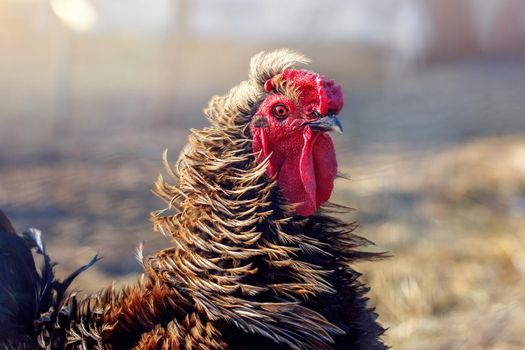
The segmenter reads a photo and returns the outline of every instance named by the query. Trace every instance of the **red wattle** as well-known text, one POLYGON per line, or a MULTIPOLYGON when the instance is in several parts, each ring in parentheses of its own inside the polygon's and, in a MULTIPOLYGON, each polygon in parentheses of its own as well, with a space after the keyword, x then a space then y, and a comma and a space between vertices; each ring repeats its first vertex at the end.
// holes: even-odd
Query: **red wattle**
POLYGON ((293 203, 298 205, 296 209, 297 214, 304 216, 312 215, 324 203, 328 200, 332 192, 337 170, 337 164, 334 146, 329 134, 314 132, 309 128, 305 128, 302 134, 298 134, 287 142, 276 145, 271 144, 265 129, 257 129, 253 135, 253 152, 260 152, 256 162, 261 163, 273 152, 266 170, 266 174, 271 177, 277 176, 278 183, 282 193, 288 203, 293 203))
POLYGON ((310 128, 305 128, 303 134, 303 148, 300 157, 300 163, 298 169, 303 188, 303 193, 297 193, 293 194, 296 203, 303 203, 297 209, 298 214, 305 216, 311 215, 317 208, 316 194, 317 190, 317 184, 315 171, 313 150, 318 134, 314 134, 310 128))
POLYGON ((278 172, 277 180, 282 193, 288 203, 297 204, 296 213, 303 216, 309 216, 315 213, 320 206, 328 200, 332 192, 337 170, 337 165, 334 147, 330 136, 324 133, 313 132, 310 128, 305 128, 301 139, 293 137, 295 145, 303 143, 301 148, 290 147, 286 149, 275 147, 270 163, 271 167, 267 168, 267 173, 270 177, 276 168, 278 172))
POLYGON ((334 183, 337 173, 337 163, 335 149, 331 138, 328 134, 324 133, 318 136, 316 142, 315 147, 313 147, 314 171, 316 178, 317 187, 316 188, 316 205, 317 207, 329 200, 334 187, 334 183))
POLYGON ((304 142, 300 160, 299 173, 303 188, 303 192, 289 194, 289 200, 296 203, 302 203, 297 209, 297 213, 304 216, 312 215, 318 208, 330 198, 333 188, 333 184, 337 171, 337 164, 334 146, 329 135, 325 133, 312 132, 311 128, 305 128, 303 135, 304 142))

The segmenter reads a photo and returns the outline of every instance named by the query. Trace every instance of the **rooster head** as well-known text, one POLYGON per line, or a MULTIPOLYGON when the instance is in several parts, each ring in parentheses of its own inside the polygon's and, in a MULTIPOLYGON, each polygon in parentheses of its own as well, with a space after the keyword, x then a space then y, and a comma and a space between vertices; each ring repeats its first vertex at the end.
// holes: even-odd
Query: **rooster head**
POLYGON ((319 74, 307 70, 286 69, 265 82, 266 97, 260 104, 251 121, 252 147, 259 163, 268 159, 267 175, 276 179, 284 198, 290 203, 296 205, 296 213, 303 216, 310 216, 324 203, 329 199, 333 189, 333 184, 337 171, 337 164, 334 146, 328 132, 333 131, 342 132, 342 127, 336 116, 343 107, 343 98, 341 87, 319 74))

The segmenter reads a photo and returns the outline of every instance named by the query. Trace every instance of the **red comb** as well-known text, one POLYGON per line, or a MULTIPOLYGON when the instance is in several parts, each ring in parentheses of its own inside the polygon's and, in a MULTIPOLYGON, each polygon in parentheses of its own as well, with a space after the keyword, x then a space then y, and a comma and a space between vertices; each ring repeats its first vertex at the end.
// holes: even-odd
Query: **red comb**
MULTIPOLYGON (((281 74, 281 79, 291 82, 294 86, 299 88, 300 94, 300 103, 304 106, 306 113, 316 110, 322 115, 329 113, 337 114, 342 108, 344 103, 342 91, 340 85, 335 85, 333 80, 325 79, 327 78, 314 72, 303 70, 287 69, 281 74)), ((273 90, 273 83, 271 79, 265 83, 265 88, 268 92, 273 90)))

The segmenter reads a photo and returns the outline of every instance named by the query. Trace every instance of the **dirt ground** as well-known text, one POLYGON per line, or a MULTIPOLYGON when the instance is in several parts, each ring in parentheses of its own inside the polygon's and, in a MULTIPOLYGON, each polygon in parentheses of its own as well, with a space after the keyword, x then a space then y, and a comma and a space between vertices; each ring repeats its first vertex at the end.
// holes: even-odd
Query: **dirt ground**
MULTIPOLYGON (((356 266, 371 287, 371 303, 376 306, 382 323, 389 328, 385 341, 397 349, 525 349, 525 124, 525 65, 520 62, 497 60, 431 65, 400 76, 385 77, 369 60, 367 55, 346 55, 350 48, 338 50, 335 64, 316 50, 306 48, 306 53, 314 58, 314 68, 338 80, 345 88, 346 106, 341 118, 346 129, 344 136, 334 136, 341 169, 351 180, 338 180, 333 200, 358 209, 350 219, 360 220, 360 234, 376 242, 374 249, 391 252, 391 259, 356 266)), ((59 272, 72 270, 98 252, 104 259, 78 280, 77 286, 85 291, 97 290, 115 280, 124 283, 134 280, 141 271, 133 250, 143 240, 146 254, 170 244, 166 239, 152 232, 148 221, 149 212, 164 207, 149 191, 161 170, 161 151, 168 147, 170 159, 175 160, 190 127, 202 127, 206 122, 200 111, 212 94, 225 92, 245 75, 248 57, 263 46, 237 48, 221 43, 235 53, 214 63, 221 69, 206 66, 207 52, 195 43, 190 55, 176 58, 181 65, 195 58, 196 66, 170 71, 179 83, 174 87, 166 83, 157 46, 137 53, 135 43, 124 40, 91 57, 85 54, 91 42, 87 41, 76 45, 70 81, 65 120, 60 118, 49 83, 52 73, 34 68, 41 64, 26 57, 31 83, 2 64, 0 90, 5 96, 0 112, 0 207, 10 216, 19 230, 33 226, 43 229, 50 253, 59 263, 59 272), (108 61, 114 46, 131 58, 119 67, 108 61)))

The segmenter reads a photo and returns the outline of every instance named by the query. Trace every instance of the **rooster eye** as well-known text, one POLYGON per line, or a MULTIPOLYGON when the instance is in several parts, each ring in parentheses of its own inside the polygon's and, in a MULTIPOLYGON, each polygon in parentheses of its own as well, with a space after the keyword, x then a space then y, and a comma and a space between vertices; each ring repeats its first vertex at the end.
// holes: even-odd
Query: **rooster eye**
POLYGON ((288 107, 282 104, 279 104, 273 107, 273 114, 276 118, 283 119, 287 117, 289 113, 289 111, 288 107))

